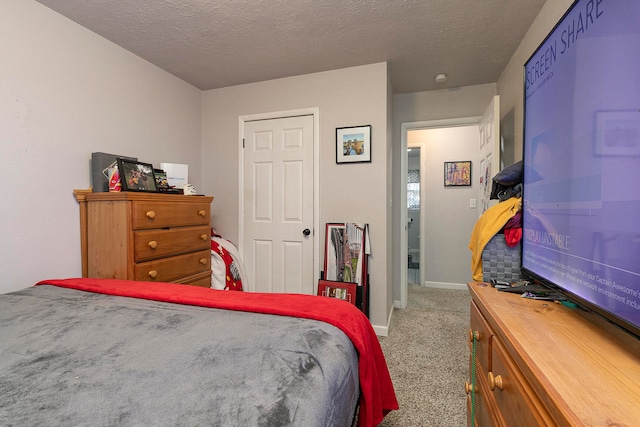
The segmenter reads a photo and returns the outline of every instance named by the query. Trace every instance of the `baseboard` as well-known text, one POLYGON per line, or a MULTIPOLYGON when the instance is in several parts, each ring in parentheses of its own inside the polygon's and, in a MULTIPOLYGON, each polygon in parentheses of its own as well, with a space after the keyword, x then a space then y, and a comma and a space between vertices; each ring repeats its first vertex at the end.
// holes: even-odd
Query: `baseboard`
POLYGON ((434 282, 426 281, 425 283, 425 287, 436 288, 446 289, 461 290, 467 290, 467 284, 440 282, 434 282))
POLYGON ((388 336, 390 328, 391 319, 394 309, 394 307, 392 306, 389 313, 387 317, 387 325, 385 326, 376 325, 372 325, 375 332, 377 336, 381 336, 385 337, 388 336))

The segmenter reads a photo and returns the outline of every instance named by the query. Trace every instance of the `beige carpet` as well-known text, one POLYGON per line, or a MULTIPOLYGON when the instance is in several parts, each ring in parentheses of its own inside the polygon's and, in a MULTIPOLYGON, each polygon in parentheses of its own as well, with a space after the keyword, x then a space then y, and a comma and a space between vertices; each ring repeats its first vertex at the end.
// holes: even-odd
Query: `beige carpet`
POLYGON ((467 343, 467 333, 469 326, 469 311, 470 297, 466 290, 439 289, 410 285, 408 293, 408 306, 405 310, 394 309, 389 336, 380 338, 399 402, 400 410, 391 412, 380 426, 418 426, 422 427, 441 426, 461 427, 466 425, 466 395, 464 391, 464 384, 468 377, 469 355, 467 343))

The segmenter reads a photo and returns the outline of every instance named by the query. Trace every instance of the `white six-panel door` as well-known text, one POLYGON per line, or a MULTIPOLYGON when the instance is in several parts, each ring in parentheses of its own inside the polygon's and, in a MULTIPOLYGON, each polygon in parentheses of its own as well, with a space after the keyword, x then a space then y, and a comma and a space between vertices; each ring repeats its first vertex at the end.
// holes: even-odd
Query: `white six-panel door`
POLYGON ((313 165, 313 115, 245 122, 244 128, 244 175, 243 254, 245 267, 256 292, 301 293, 313 294, 314 290, 313 273, 314 176, 313 165))

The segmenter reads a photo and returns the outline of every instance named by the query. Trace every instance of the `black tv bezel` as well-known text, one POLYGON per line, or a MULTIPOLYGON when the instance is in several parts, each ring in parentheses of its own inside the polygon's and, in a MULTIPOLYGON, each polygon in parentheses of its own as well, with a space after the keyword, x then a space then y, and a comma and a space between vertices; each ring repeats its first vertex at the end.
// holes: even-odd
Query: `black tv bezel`
MULTIPOLYGON (((581 309, 592 312, 639 340, 640 338, 640 325, 635 325, 594 303, 562 287, 530 270, 522 265, 522 260, 524 260, 524 244, 520 245, 521 273, 527 281, 542 285, 548 288, 552 291, 562 294, 571 301, 577 304, 581 309)), ((577 5, 582 1, 590 1, 588 0, 575 0, 535 49, 523 65, 523 80, 522 84, 523 92, 523 120, 522 124, 523 134, 523 168, 526 168, 525 157, 526 149, 526 126, 527 72, 527 66, 536 56, 542 47, 551 37, 577 5)), ((525 194, 526 190, 524 183, 524 174, 523 177, 522 200, 523 205, 522 210, 524 211, 525 194)))

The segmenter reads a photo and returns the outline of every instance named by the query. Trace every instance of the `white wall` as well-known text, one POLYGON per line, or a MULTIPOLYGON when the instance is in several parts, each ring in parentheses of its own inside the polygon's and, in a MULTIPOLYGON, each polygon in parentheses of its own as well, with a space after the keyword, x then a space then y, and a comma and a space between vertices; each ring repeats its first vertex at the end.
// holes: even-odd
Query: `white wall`
MULTIPOLYGON (((388 99, 386 62, 370 65, 206 91, 203 98, 203 153, 205 165, 203 172, 204 192, 215 197, 212 210, 213 224, 222 235, 233 241, 237 241, 239 224, 238 202, 239 116, 311 108, 319 108, 320 220, 321 229, 314 232, 324 242, 324 224, 328 222, 364 222, 370 224, 372 255, 370 259, 370 318, 375 326, 385 328, 392 305, 387 277, 388 241, 391 237, 387 235, 387 151, 387 120, 388 99), (372 125, 372 163, 337 165, 335 161, 335 132, 337 127, 372 125), (353 187, 355 191, 344 191, 353 187)), ((324 255, 320 254, 320 263, 324 255)))
POLYGON ((90 187, 90 153, 97 151, 134 156, 155 165, 166 161, 189 164, 191 181, 201 187, 201 91, 176 78, 32 0, 0 0, 0 140, 1 156, 0 255, 0 293, 31 286, 39 280, 81 276, 78 206, 72 194, 73 189, 90 187))
POLYGON ((516 161, 522 160, 523 120, 524 92, 523 88, 524 76, 524 64, 571 5, 574 0, 549 0, 545 4, 517 48, 501 75, 497 83, 498 91, 500 98, 500 115, 503 119, 512 109, 514 113, 514 157, 516 161))

